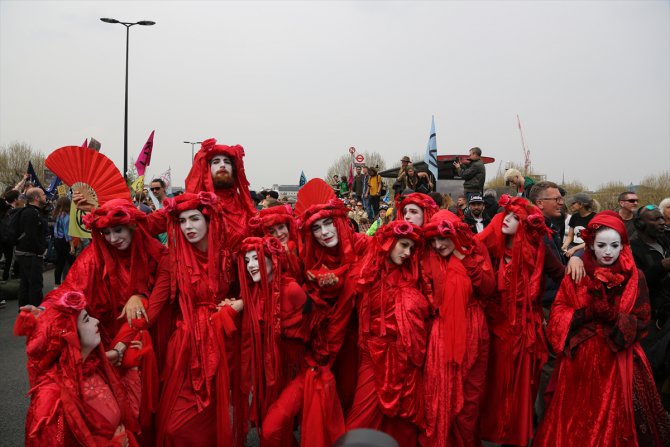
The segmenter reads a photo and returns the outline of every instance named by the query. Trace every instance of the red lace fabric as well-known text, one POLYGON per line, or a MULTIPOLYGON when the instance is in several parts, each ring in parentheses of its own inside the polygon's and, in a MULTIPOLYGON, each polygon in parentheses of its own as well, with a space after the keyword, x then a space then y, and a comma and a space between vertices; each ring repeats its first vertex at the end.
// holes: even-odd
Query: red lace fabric
POLYGON ((534 446, 602 445, 613 446, 647 445, 659 446, 667 445, 670 426, 667 415, 663 411, 653 383, 651 369, 639 344, 650 318, 650 308, 647 289, 643 276, 635 266, 630 248, 623 236, 626 230, 619 216, 605 212, 593 218, 588 227, 595 234, 596 225, 611 227, 622 235, 624 245, 618 260, 612 267, 596 267, 593 251, 588 248, 583 257, 588 276, 577 284, 567 276, 562 283, 552 308, 547 331, 548 337, 556 352, 560 353, 554 375, 554 387, 546 414, 533 442, 534 446), (592 314, 591 307, 595 300, 606 300, 615 311, 612 320, 605 320, 592 314))

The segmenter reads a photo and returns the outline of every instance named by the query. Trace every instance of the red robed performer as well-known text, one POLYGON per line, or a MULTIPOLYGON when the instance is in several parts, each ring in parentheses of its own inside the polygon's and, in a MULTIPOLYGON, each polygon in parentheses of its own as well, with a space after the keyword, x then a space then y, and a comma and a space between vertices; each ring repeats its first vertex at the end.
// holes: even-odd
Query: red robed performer
POLYGON ((351 278, 351 269, 356 260, 357 238, 347 220, 347 209, 340 200, 335 199, 331 188, 322 179, 313 179, 300 190, 295 212, 300 214, 302 223, 301 230, 304 243, 300 251, 306 270, 306 287, 309 298, 306 307, 306 336, 310 341, 301 373, 284 389, 277 401, 269 409, 262 427, 261 443, 265 446, 286 446, 285 441, 292 436, 285 431, 292 431, 294 418, 302 411, 301 434, 301 445, 313 447, 330 447, 345 429, 339 393, 347 398, 355 387, 356 362, 355 337, 348 340, 352 343, 343 348, 348 332, 356 329, 348 326, 355 302, 355 283, 351 278), (333 365, 340 365, 342 369, 336 369, 333 365))
POLYGON ((548 350, 543 328, 544 317, 540 302, 543 289, 544 271, 557 281, 561 281, 565 268, 545 247, 542 238, 549 231, 539 210, 523 198, 512 198, 503 194, 499 204, 505 208, 505 212, 496 214, 489 225, 475 237, 487 246, 497 277, 497 294, 486 306, 487 320, 491 337, 486 387, 486 397, 483 401, 480 416, 481 437, 485 440, 497 443, 526 446, 533 434, 533 409, 539 385, 541 369, 548 357, 548 350))
POLYGON ((255 236, 271 236, 277 238, 285 248, 289 265, 289 273, 298 283, 303 284, 302 262, 299 255, 298 248, 298 236, 297 223, 293 215, 293 211, 290 205, 282 205, 263 209, 254 217, 249 220, 249 227, 255 236))
POLYGON ((424 378, 426 421, 425 435, 421 441, 422 446, 477 446, 481 444, 478 427, 480 407, 485 390, 489 345, 489 334, 484 311, 485 301, 495 290, 495 278, 486 247, 479 241, 475 240, 470 228, 451 212, 443 210, 436 213, 424 227, 424 236, 431 249, 426 249, 422 264, 425 292, 435 313, 429 338, 424 378))
POLYGON ((230 256, 225 243, 226 232, 220 202, 214 193, 202 192, 198 194, 184 194, 165 202, 168 215, 169 259, 175 288, 173 292, 178 300, 179 312, 177 327, 170 340, 164 375, 165 383, 159 406, 157 446, 195 446, 212 445, 221 447, 233 445, 234 439, 231 426, 229 401, 230 387, 225 341, 235 330, 234 318, 241 309, 241 299, 234 303, 226 299, 231 279, 230 256))
POLYGON ((559 357, 553 378, 554 391, 544 418, 533 441, 533 446, 667 446, 670 442, 670 423, 661 403, 655 387, 651 369, 638 340, 645 336, 650 317, 650 307, 647 288, 643 275, 635 266, 623 220, 616 212, 605 211, 595 216, 580 234, 587 245, 583 259, 587 275, 577 284, 568 276, 563 281, 552 307, 546 335, 559 357))
MULTIPOLYGON (((306 299, 306 293, 289 274, 286 249, 275 237, 249 237, 243 241, 238 258, 238 272, 244 306, 242 329, 242 361, 243 393, 248 396, 251 392, 253 397, 249 419, 259 430, 270 405, 277 400, 281 392, 291 380, 295 378, 303 362, 305 347, 303 324, 303 310, 306 299)), ((286 439, 283 445, 291 445, 291 439, 286 439)), ((292 430, 285 431, 292 436, 292 430)))
POLYGON ((426 321, 429 315, 429 306, 426 298, 419 290, 419 269, 418 257, 422 244, 422 231, 420 227, 405 221, 394 221, 379 229, 367 249, 367 255, 359 262, 360 276, 358 285, 361 296, 358 306, 359 326, 360 365, 358 371, 358 381, 353 404, 347 416, 347 429, 372 428, 383 431, 394 437, 399 444, 405 447, 417 446, 419 430, 423 425, 423 407, 422 370, 426 352, 427 334, 426 321))
POLYGON ((27 335, 27 354, 31 371, 31 400, 26 420, 25 445, 29 447, 43 447, 108 446, 112 447, 137 446, 133 433, 140 429, 137 423, 140 389, 140 378, 136 367, 121 372, 122 379, 107 359, 102 344, 97 320, 86 311, 86 301, 83 293, 59 290, 51 293, 51 305, 37 318, 27 310, 21 311, 14 328, 15 335, 27 335))
POLYGON ((398 206, 397 215, 397 219, 410 222, 420 227, 422 227, 429 222, 433 215, 439 211, 439 208, 431 197, 422 193, 412 193, 403 197, 402 200, 398 206))

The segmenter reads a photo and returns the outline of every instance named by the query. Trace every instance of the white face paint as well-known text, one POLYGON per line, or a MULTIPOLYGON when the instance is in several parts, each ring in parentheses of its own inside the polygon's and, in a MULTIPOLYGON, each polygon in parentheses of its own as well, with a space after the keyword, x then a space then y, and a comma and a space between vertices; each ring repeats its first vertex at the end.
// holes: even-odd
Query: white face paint
POLYGON ((401 238, 397 240, 395 245, 389 254, 389 258, 391 262, 397 265, 402 265, 411 255, 412 249, 415 244, 411 239, 405 238, 401 238))
POLYGON ((623 247, 619 233, 610 228, 606 228, 597 232, 592 248, 594 252, 597 262, 601 266, 610 266, 617 260, 623 247))
POLYGON ((231 177, 233 173, 233 167, 232 162, 228 156, 222 155, 216 155, 211 159, 210 164, 210 169, 212 177, 214 177, 218 171, 223 170, 227 172, 231 177))
POLYGON ((455 249, 455 245, 451 239, 451 238, 434 237, 430 242, 432 247, 440 256, 445 257, 449 256, 453 251, 455 249))
POLYGON ((506 235, 515 235, 518 230, 519 223, 519 219, 514 213, 510 212, 505 217, 503 220, 502 233, 506 235))
POLYGON ((403 219, 408 222, 412 223, 420 227, 424 224, 424 213, 423 209, 418 206, 414 204, 408 204, 404 207, 403 214, 403 219))
POLYGON ((269 228, 269 234, 278 239, 282 244, 286 244, 289 240, 289 230, 286 224, 282 223, 280 224, 274 225, 269 228))
POLYGON ((80 313, 77 319, 77 326, 80 343, 82 350, 91 350, 99 345, 101 341, 101 338, 98 327, 99 321, 89 315, 85 309, 80 312, 80 313))
POLYGON ((127 250, 129 248, 132 241, 132 231, 129 226, 125 225, 120 225, 118 226, 110 227, 102 229, 101 231, 104 236, 105 240, 111 245, 118 250, 123 251, 127 250))
POLYGON ((192 210, 187 210, 180 213, 179 218, 180 228, 189 243, 196 244, 206 239, 208 232, 208 225, 206 220, 201 211, 196 209, 192 210))
MULTIPOLYGON (((253 282, 260 282, 261 278, 261 274, 259 262, 257 253, 254 249, 245 254, 244 258, 247 270, 253 282)), ((272 281, 273 273, 272 266, 272 262, 269 257, 265 256, 264 258, 265 262, 265 267, 268 281, 272 281)))
POLYGON ((330 248, 337 246, 338 242, 339 242, 337 230, 332 218, 324 218, 316 221, 311 225, 311 230, 314 237, 319 244, 325 247, 330 248))

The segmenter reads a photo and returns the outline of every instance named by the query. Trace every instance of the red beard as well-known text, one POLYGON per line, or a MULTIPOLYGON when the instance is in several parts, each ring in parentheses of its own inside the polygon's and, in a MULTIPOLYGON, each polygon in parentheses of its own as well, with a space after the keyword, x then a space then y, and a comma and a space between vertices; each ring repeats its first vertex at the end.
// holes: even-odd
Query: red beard
POLYGON ((232 175, 231 175, 226 171, 221 170, 216 172, 212 179, 213 183, 215 189, 227 189, 233 187, 234 183, 234 179, 232 175))

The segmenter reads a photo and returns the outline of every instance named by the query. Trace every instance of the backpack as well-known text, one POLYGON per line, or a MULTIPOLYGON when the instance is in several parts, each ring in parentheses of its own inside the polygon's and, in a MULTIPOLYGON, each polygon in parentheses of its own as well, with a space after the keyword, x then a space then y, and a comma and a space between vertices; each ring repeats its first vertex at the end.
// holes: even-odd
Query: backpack
POLYGON ((15 208, 9 210, 0 222, 0 240, 4 246, 15 246, 23 233, 19 227, 20 217, 24 208, 15 208))

